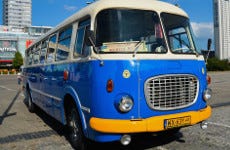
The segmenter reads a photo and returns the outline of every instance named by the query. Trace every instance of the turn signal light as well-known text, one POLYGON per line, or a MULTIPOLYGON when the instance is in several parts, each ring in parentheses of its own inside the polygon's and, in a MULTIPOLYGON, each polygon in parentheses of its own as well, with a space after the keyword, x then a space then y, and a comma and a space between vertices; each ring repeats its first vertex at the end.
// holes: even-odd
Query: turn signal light
POLYGON ((69 78, 68 77, 69 73, 66 69, 63 74, 63 77, 65 81, 69 78))
POLYGON ((206 77, 206 79, 208 84, 211 84, 211 78, 208 74, 206 77))
POLYGON ((112 78, 111 80, 110 78, 107 82, 106 89, 108 93, 109 91, 109 93, 113 91, 114 86, 112 78))

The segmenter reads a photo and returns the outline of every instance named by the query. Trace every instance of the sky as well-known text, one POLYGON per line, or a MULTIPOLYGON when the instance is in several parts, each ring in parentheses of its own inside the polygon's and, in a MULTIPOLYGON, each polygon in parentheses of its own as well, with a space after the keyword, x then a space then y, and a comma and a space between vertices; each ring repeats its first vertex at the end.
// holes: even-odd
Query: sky
MULTIPOLYGON (((91 2, 94 0, 32 0, 32 25, 35 26, 49 26, 54 27, 60 23, 65 19, 78 11, 87 5, 86 2, 91 2)), ((194 33, 196 37, 197 44, 199 49, 207 49, 207 41, 210 37, 213 41, 213 8, 212 1, 214 0, 160 0, 162 1, 169 2, 167 3, 177 4, 189 15, 191 23, 194 33)), ((4 0, 0 0, 0 25, 2 25, 2 1, 4 0)))

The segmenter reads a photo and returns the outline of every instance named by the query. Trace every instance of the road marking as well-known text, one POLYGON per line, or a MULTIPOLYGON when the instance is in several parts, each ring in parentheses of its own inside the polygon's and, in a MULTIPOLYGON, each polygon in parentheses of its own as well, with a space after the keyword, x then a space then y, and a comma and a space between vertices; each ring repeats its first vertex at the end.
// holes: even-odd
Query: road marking
POLYGON ((4 86, 0 86, 0 88, 1 88, 11 91, 16 91, 18 90, 11 89, 4 86))
POLYGON ((208 124, 216 125, 219 126, 223 127, 230 128, 230 126, 228 125, 223 124, 219 123, 212 122, 208 122, 208 124))

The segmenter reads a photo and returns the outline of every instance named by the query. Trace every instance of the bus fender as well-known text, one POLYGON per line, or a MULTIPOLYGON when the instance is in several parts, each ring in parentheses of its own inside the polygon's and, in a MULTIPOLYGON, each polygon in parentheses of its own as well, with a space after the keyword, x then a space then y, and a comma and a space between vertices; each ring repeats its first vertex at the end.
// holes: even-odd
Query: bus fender
MULTIPOLYGON (((64 97, 69 94, 73 99, 76 105, 76 107, 80 117, 82 125, 84 131, 83 131, 85 134, 87 127, 87 126, 84 114, 81 108, 81 104, 77 93, 72 86, 66 86, 64 89, 64 94, 65 92, 64 97)), ((64 100, 63 102, 63 107, 64 105, 64 100)), ((65 120, 65 125, 66 123, 66 119, 65 120)), ((66 118, 65 116, 63 117, 66 118)))

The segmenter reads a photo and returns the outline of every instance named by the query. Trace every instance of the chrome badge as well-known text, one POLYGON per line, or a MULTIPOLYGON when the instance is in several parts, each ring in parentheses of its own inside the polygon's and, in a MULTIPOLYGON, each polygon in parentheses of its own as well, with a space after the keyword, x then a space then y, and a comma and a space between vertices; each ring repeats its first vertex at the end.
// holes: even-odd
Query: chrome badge
POLYGON ((129 78, 131 75, 130 71, 128 70, 124 70, 123 73, 123 78, 129 78))

